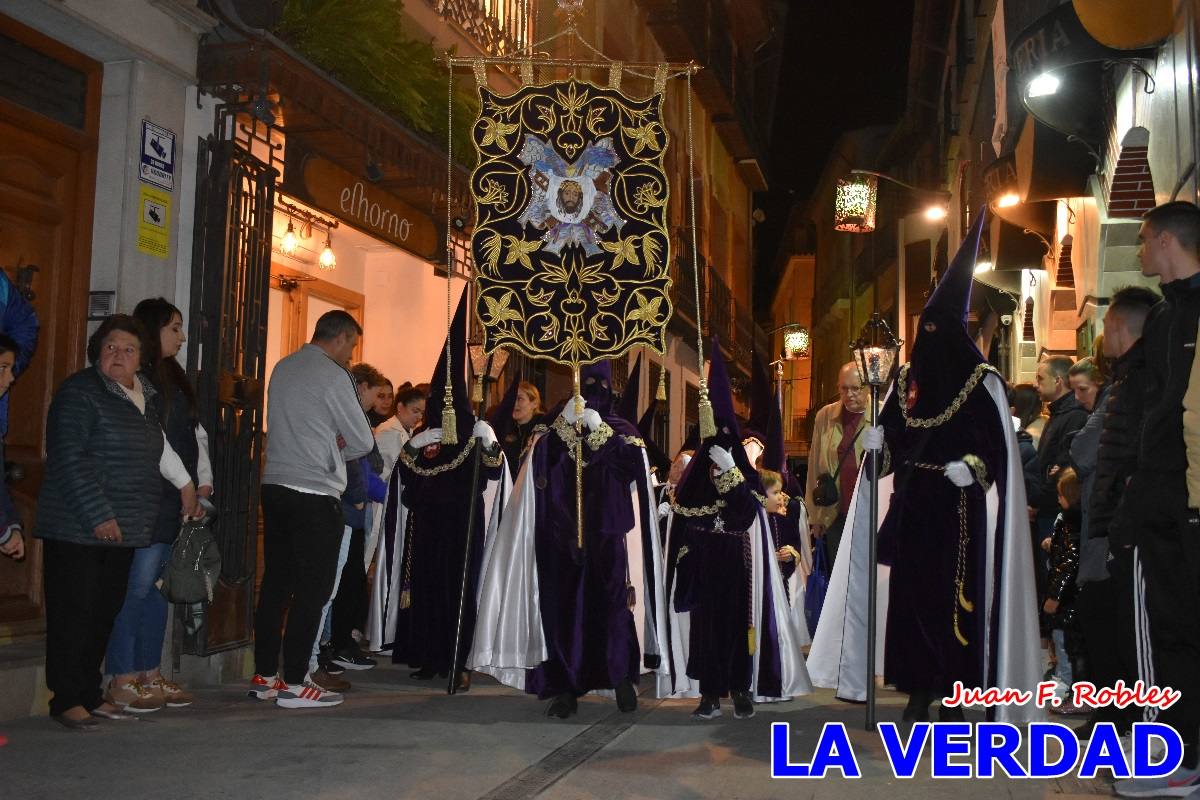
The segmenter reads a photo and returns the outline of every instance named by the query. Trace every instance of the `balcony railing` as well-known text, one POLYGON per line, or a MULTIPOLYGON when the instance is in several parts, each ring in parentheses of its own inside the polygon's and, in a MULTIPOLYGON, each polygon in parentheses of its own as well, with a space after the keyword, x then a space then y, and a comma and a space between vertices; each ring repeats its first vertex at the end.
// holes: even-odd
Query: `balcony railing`
POLYGON ((532 21, 528 4, 522 0, 427 0, 443 19, 456 25, 477 43, 481 50, 493 56, 514 55, 523 50, 532 40, 532 21))

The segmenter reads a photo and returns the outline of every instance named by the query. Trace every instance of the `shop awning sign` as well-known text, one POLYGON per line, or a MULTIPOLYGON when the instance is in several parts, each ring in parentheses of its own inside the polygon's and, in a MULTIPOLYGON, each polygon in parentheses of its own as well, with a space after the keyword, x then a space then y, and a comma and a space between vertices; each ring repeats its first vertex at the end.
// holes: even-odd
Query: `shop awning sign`
POLYGON ((139 171, 139 180, 172 192, 174 184, 176 134, 143 118, 141 133, 141 149, 139 171))

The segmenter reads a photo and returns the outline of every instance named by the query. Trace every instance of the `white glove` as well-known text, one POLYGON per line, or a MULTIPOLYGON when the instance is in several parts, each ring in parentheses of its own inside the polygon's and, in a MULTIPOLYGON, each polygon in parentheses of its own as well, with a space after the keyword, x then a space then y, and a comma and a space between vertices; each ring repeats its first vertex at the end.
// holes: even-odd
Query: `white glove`
POLYGON ((486 421, 480 420, 475 423, 472 433, 472 436, 477 439, 484 448, 490 450, 495 446, 498 440, 494 430, 486 421))
POLYGON ((658 507, 658 518, 665 518, 670 513, 671 507, 671 503, 665 502, 660 503, 658 507))
POLYGON ((593 431, 598 430, 602 423, 601 417, 596 409, 585 408, 582 417, 583 424, 593 431))
POLYGON ((885 438, 882 426, 868 427, 864 432, 864 449, 871 451, 880 451, 884 448, 885 438))
POLYGON ((713 445, 709 452, 711 461, 717 466, 719 470, 722 474, 735 466, 735 461, 731 452, 717 445, 713 445))
POLYGON ((561 414, 564 421, 573 426, 577 418, 575 411, 577 402, 583 403, 581 396, 576 396, 568 399, 561 414))
POLYGON ((969 466, 964 462, 959 460, 949 462, 945 465, 944 470, 945 477, 953 483, 956 487, 965 488, 974 483, 974 475, 969 466))
POLYGON ((442 428, 432 428, 420 432, 413 436, 409 443, 414 450, 420 450, 430 445, 440 443, 442 439, 442 428))

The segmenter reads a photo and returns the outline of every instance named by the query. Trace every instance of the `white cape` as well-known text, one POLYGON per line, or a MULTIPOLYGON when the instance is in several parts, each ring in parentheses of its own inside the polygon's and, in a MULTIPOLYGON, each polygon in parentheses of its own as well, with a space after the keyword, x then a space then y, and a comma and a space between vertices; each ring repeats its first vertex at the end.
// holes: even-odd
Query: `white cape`
MULTIPOLYGON (((529 466, 538 440, 543 434, 537 435, 528 447, 500 527, 487 541, 480 575, 476 628, 467 668, 488 674, 510 687, 524 690, 526 670, 536 667, 548 658, 538 592, 534 526, 537 497, 529 466)), ((660 550, 654 492, 646 478, 644 513, 634 515, 634 526, 626 535, 629 578, 635 589, 635 606, 632 611, 643 655, 659 655, 665 636, 662 554, 660 550), (651 559, 652 584, 646 585, 646 558, 651 559), (641 519, 648 519, 653 529, 643 538, 641 519), (650 553, 645 552, 643 540, 652 544, 650 553)), ((629 488, 633 504, 641 503, 636 485, 631 482, 629 488)), ((663 657, 656 671, 661 674, 667 668, 663 657)), ((650 469, 642 451, 647 476, 650 469)))
MULTIPOLYGON (((373 652, 378 652, 394 643, 396 637, 403 575, 403 561, 409 509, 401 500, 403 489, 400 473, 394 466, 388 484, 388 498, 378 508, 375 557, 376 571, 371 588, 366 635, 373 652), (394 543, 390 560, 387 551, 387 536, 383 535, 384 519, 387 504, 394 495, 396 499, 396 519, 392 532, 394 543)), ((501 473, 498 479, 487 481, 482 488, 485 529, 475 534, 485 536, 485 549, 499 527, 512 487, 511 477, 506 460, 502 459, 501 473)))
MULTIPOLYGON (((804 618, 803 592, 798 591, 799 569, 792 576, 790 593, 785 600, 784 583, 774 552, 766 511, 760 508, 751 530, 752 597, 756 600, 752 613, 756 639, 755 653, 752 658, 752 672, 750 692, 756 702, 783 701, 812 692, 813 686, 800 649, 809 641, 804 618), (781 696, 763 696, 758 691, 758 679, 764 627, 761 620, 764 580, 769 582, 781 661, 781 696)), ((676 612, 674 603, 675 579, 667 592, 668 611, 670 615, 670 645, 672 662, 677 673, 673 676, 665 669, 658 674, 657 697, 692 698, 700 696, 699 683, 686 675, 690 640, 690 612, 676 612)), ((668 538, 672 532, 673 511, 666 520, 668 538)), ((672 551, 668 540, 666 552, 672 551)))
MULTIPOLYGON (((1015 434, 1012 429, 1005 387, 996 375, 989 373, 983 382, 996 407, 999 421, 1006 434, 1007 459, 1004 528, 998 527, 999 494, 995 483, 987 492, 987 559, 985 575, 996 575, 995 553, 997 537, 1002 537, 1003 549, 998 581, 987 580, 984 648, 991 648, 993 611, 998 609, 998 656, 995 674, 987 668, 987 686, 1034 691, 1041 675, 1037 604, 1023 474, 1015 434), (994 594, 998 583, 999 597, 994 594)), ((835 689, 838 698, 860 702, 866 699, 866 658, 869 545, 867 508, 869 485, 861 470, 808 661, 809 670, 815 685, 835 689)), ((996 720, 1018 724, 1041 719, 1045 713, 1031 703, 1024 706, 1001 706, 996 709, 996 720)), ((887 582, 881 581, 878 590, 884 612, 877 615, 877 674, 882 672, 883 633, 886 629, 887 582)), ((880 480, 880 522, 884 519, 890 487, 880 480)), ((991 654, 985 649, 985 664, 990 664, 991 654)))

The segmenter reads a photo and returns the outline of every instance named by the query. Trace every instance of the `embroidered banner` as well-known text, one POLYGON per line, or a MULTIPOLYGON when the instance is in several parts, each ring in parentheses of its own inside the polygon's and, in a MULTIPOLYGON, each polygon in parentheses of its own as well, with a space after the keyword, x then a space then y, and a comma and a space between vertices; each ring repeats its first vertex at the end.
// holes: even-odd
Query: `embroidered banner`
POLYGON ((539 358, 580 365, 620 355, 641 344, 663 353, 665 328, 672 311, 668 270, 670 243, 666 223, 669 183, 662 164, 669 137, 661 117, 662 93, 640 101, 586 82, 572 80, 525 87, 506 97, 481 87, 481 112, 472 132, 480 160, 471 180, 477 212, 472 244, 475 265, 476 313, 484 328, 487 353, 502 345, 539 358))

